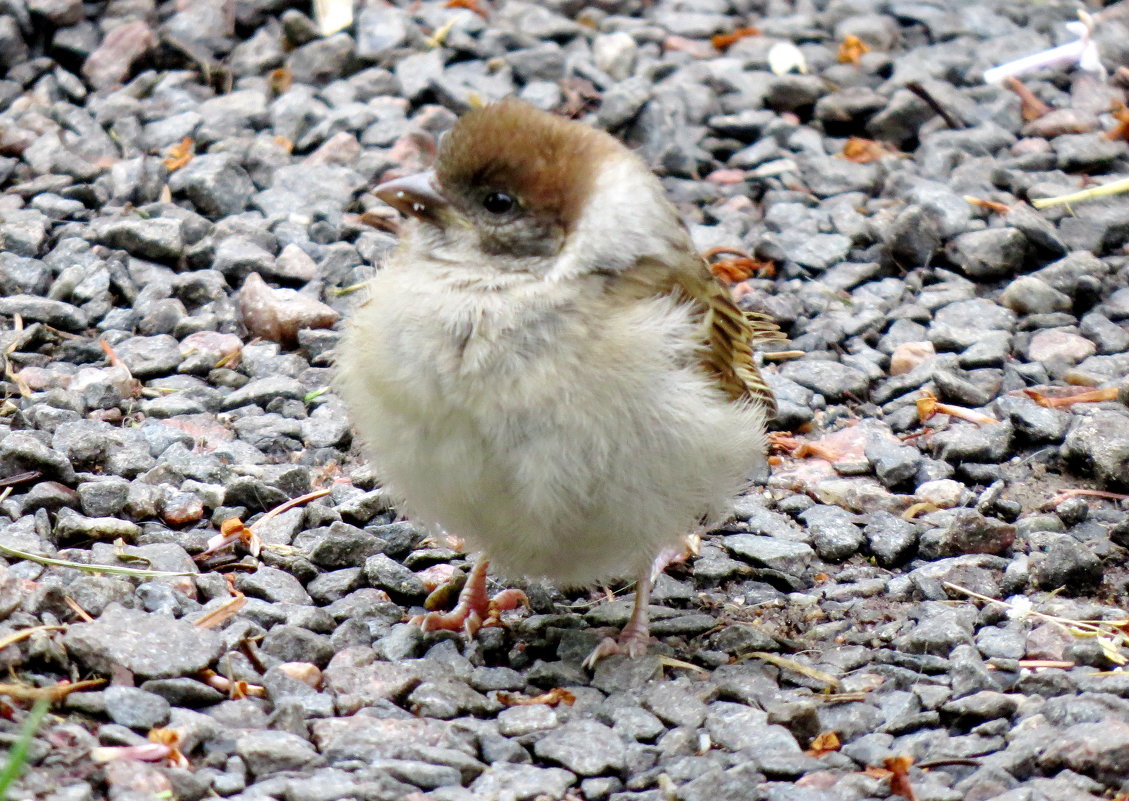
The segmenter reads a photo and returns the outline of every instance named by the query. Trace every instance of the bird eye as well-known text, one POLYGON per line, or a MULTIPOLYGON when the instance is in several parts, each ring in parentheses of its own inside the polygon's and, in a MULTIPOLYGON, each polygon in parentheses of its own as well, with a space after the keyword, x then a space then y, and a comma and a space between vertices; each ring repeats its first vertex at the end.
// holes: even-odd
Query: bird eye
POLYGON ((492 192, 484 198, 482 204, 486 211, 495 215, 501 215, 510 212, 516 205, 515 199, 506 193, 498 192, 492 192))

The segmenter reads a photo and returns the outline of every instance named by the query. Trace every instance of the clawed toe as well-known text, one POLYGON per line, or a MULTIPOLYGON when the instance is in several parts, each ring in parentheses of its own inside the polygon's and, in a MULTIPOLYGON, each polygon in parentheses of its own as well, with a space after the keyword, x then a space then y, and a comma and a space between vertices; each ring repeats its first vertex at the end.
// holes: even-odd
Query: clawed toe
POLYGON ((589 670, 594 670, 598 662, 602 659, 609 656, 619 654, 632 658, 639 658, 646 655, 650 638, 646 630, 641 631, 625 629, 618 638, 605 637, 584 660, 583 667, 589 670))
POLYGON ((432 612, 412 617, 408 623, 418 625, 423 632, 443 630, 448 631, 464 631, 468 637, 474 637, 482 627, 501 625, 501 614, 523 605, 528 608, 530 602, 523 591, 515 589, 505 590, 491 598, 487 598, 485 581, 487 564, 486 560, 481 560, 473 569, 454 609, 447 612, 432 612))
POLYGON ((469 637, 473 637, 483 625, 483 616, 477 609, 462 608, 461 604, 449 612, 433 612, 413 616, 408 622, 413 625, 418 625, 422 632, 426 633, 432 631, 464 631, 469 637))

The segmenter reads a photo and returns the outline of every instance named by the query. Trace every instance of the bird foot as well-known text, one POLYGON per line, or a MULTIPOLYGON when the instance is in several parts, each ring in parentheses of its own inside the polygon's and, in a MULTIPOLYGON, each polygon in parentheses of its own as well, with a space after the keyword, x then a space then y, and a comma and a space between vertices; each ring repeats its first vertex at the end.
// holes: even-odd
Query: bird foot
POLYGON ((501 614, 521 606, 529 607, 528 598, 522 590, 510 589, 501 592, 488 599, 484 593, 462 594, 456 607, 448 612, 433 612, 414 616, 409 620, 409 624, 418 625, 423 632, 442 630, 453 631, 464 631, 468 637, 473 637, 481 628, 501 625, 501 614))
POLYGON ((639 658, 646 655, 650 639, 648 630, 646 626, 639 627, 629 623, 621 632, 617 638, 606 637, 600 641, 583 662, 583 667, 593 671, 600 660, 611 655, 621 654, 630 658, 639 658))

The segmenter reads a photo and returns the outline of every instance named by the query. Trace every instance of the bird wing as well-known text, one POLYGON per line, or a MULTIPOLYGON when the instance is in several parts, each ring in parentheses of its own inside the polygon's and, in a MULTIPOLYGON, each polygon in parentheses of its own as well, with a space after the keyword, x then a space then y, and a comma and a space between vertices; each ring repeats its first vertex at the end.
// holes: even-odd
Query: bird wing
POLYGON ((684 263, 673 265, 657 259, 645 258, 620 275, 620 280, 632 287, 631 294, 639 295, 670 294, 690 304, 700 319, 702 341, 705 347, 702 364, 724 392, 733 400, 749 399, 763 406, 768 417, 774 415, 777 407, 775 398, 756 363, 753 353, 757 346, 786 339, 776 322, 767 314, 745 312, 738 307, 727 290, 713 275, 704 261, 689 252, 684 263))

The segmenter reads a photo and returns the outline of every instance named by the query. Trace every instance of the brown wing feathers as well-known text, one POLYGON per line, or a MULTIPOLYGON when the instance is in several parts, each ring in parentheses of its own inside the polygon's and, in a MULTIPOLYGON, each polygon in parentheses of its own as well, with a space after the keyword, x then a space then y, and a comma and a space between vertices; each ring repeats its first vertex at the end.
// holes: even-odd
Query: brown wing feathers
POLYGON ((777 325, 767 314, 743 312, 708 269, 704 262, 696 259, 673 266, 657 259, 643 259, 631 270, 616 276, 615 291, 631 297, 642 297, 658 294, 672 294, 691 303, 701 315, 703 343, 706 347, 702 360, 703 367, 713 376, 720 388, 733 400, 749 399, 763 405, 767 417, 771 417, 777 408, 774 396, 756 364, 753 353, 755 346, 786 339, 777 325))
POLYGON ((746 397, 764 405, 767 417, 774 415, 777 407, 775 397, 756 364, 753 354, 756 345, 785 339, 782 333, 770 316, 759 314, 750 316, 737 307, 726 290, 707 272, 703 280, 697 281, 692 289, 682 285, 695 299, 706 306, 703 322, 707 329, 708 349, 704 362, 723 390, 735 401, 746 397))

